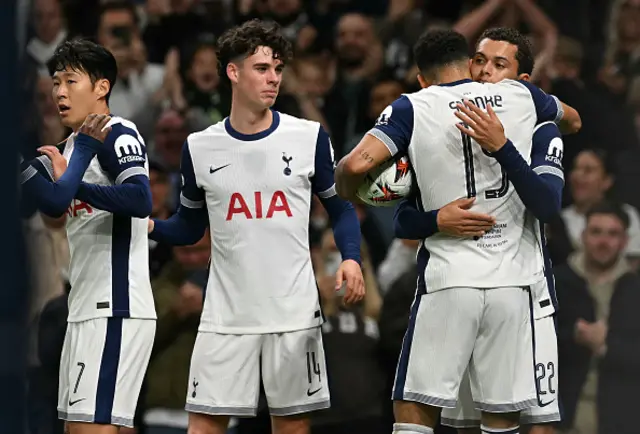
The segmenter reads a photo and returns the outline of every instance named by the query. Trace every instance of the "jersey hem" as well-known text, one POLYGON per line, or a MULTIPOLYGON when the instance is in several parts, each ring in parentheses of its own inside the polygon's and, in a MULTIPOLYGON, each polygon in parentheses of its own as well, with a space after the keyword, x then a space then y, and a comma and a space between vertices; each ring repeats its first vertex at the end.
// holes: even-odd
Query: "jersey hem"
POLYGON ((289 324, 276 327, 264 326, 247 327, 235 326, 228 326, 205 324, 201 324, 198 330, 199 333, 207 333, 230 334, 242 335, 251 334, 268 334, 294 332, 319 327, 323 324, 323 321, 313 321, 312 323, 300 324, 289 324))
POLYGON ((67 316, 67 323, 82 322, 95 319, 106 318, 117 318, 132 319, 151 320, 156 321, 158 317, 154 314, 153 316, 147 315, 125 315, 115 313, 117 314, 95 315, 67 316))

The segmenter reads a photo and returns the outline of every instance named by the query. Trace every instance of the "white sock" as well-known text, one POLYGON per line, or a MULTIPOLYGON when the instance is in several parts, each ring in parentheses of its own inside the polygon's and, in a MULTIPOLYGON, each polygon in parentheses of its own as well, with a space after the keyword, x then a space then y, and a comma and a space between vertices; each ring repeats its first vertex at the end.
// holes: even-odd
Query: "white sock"
POLYGON ((407 423, 395 423, 393 426, 393 434, 434 434, 433 428, 430 428, 422 425, 407 423))
POLYGON ((518 434, 519 432, 519 426, 514 427, 510 428, 496 428, 488 427, 484 425, 481 425, 481 430, 482 434, 518 434))

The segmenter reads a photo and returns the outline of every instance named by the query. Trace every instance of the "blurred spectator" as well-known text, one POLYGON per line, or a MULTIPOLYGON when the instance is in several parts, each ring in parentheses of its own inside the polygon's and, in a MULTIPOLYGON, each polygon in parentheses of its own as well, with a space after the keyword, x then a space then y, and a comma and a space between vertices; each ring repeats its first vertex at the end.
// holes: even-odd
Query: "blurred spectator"
MULTIPOLYGON (((607 153, 600 150, 586 150, 577 155, 573 168, 570 173, 569 182, 573 203, 562 211, 562 218, 574 249, 582 249, 582 235, 586 222, 586 216, 590 208, 607 197, 614 182, 611 163, 607 153)), ((624 204, 623 209, 627 213, 629 221, 629 241, 626 247, 627 256, 636 258, 640 257, 640 217, 637 210, 630 205, 624 204)))
POLYGON ((349 142, 361 131, 367 130, 371 125, 368 120, 368 114, 367 110, 371 85, 376 79, 382 69, 383 61, 382 45, 375 35, 372 20, 362 14, 350 13, 342 17, 337 24, 335 44, 337 62, 335 74, 335 81, 325 100, 323 112, 331 131, 334 146, 337 158, 346 154, 345 145, 349 142))
POLYGON ((166 170, 169 181, 170 190, 167 204, 171 212, 175 211, 179 202, 179 197, 181 185, 180 166, 183 145, 187 138, 190 130, 185 119, 181 114, 174 110, 167 110, 161 114, 156 123, 154 139, 151 147, 151 151, 159 160, 166 170))
POLYGON ((117 61, 118 69, 118 79, 112 90, 109 104, 111 111, 119 116, 129 119, 137 123, 141 122, 137 118, 144 115, 153 96, 162 86, 164 75, 164 69, 162 65, 148 63, 146 49, 140 35, 139 18, 134 5, 126 0, 118 0, 104 3, 100 11, 97 35, 97 41, 112 52, 117 61))
POLYGON ((362 262, 364 278, 367 291, 364 300, 357 306, 344 306, 341 301, 342 291, 335 292, 335 274, 341 262, 341 256, 335 244, 332 231, 328 228, 324 233, 321 248, 314 257, 314 265, 319 286, 323 312, 327 318, 322 327, 332 405, 330 409, 314 414, 312 419, 313 423, 312 434, 387 434, 391 428, 384 425, 382 421, 384 396, 385 376, 378 358, 378 341, 379 335, 377 323, 382 301, 375 282, 375 276, 365 248, 363 246, 362 262))
POLYGON ((153 281, 152 285, 158 320, 152 356, 147 373, 146 392, 144 399, 144 420, 147 434, 186 434, 187 416, 184 406, 189 380, 188 376, 191 354, 196 338, 208 273, 207 268, 210 255, 210 236, 208 230, 202 239, 194 246, 174 247, 174 260, 165 267, 158 278, 153 281))
POLYGON ((640 304, 640 278, 631 272, 624 256, 627 239, 628 215, 621 208, 607 204, 601 204, 592 208, 588 215, 585 229, 582 235, 585 251, 573 253, 567 265, 554 269, 560 308, 558 315, 559 331, 559 385, 565 413, 562 425, 567 432, 579 434, 630 434, 638 432, 635 416, 635 400, 640 384, 640 323, 637 319, 637 309, 640 304))
POLYGON ((576 40, 560 37, 552 63, 548 69, 548 74, 551 79, 547 90, 563 101, 567 102, 579 112, 582 120, 582 129, 578 133, 562 137, 565 143, 563 159, 565 167, 570 168, 577 154, 591 144, 596 143, 602 144, 610 153, 637 146, 638 139, 632 119, 625 109, 605 98, 592 86, 587 85, 582 79, 583 74, 582 67, 584 56, 584 49, 576 40), (615 137, 611 134, 612 130, 616 131, 615 137))
POLYGON ((377 276, 380 287, 380 291, 384 295, 392 288, 396 281, 402 278, 406 273, 411 271, 416 265, 416 256, 419 242, 411 240, 394 239, 390 246, 384 259, 378 268, 377 276))
MULTIPOLYGON (((169 181, 169 175, 166 169, 160 164, 152 160, 149 164, 149 179, 152 196, 152 210, 151 217, 157 219, 164 220, 168 219, 171 215, 168 205, 171 188, 169 181)), ((155 279, 168 262, 172 259, 172 247, 168 245, 160 243, 150 239, 149 243, 150 275, 151 279, 155 279)))
POLYGON ((57 46, 66 39, 67 33, 64 24, 60 0, 33 0, 33 23, 34 35, 29 41, 26 48, 27 53, 29 57, 37 66, 38 72, 44 75, 48 75, 48 71, 46 65, 47 61, 51 58, 57 46))
POLYGON ((600 81, 617 101, 624 102, 630 99, 640 99, 640 82, 636 82, 640 77, 640 3, 636 0, 615 0, 612 4, 609 26, 608 44, 603 65, 599 72, 598 77, 600 81), (633 89, 633 95, 628 93, 633 89))

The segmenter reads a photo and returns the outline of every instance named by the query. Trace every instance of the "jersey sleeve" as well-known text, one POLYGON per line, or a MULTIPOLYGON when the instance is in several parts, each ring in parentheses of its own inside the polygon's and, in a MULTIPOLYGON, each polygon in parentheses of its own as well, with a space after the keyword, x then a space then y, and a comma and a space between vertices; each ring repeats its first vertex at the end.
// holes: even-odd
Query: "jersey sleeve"
POLYGON ((402 155, 406 154, 412 137, 414 125, 414 113, 412 104, 408 97, 404 95, 385 108, 378 118, 374 127, 368 133, 383 142, 388 148, 392 156, 400 153, 402 155))
POLYGON ((113 181, 115 185, 121 184, 131 177, 140 175, 148 177, 147 171, 145 165, 147 158, 146 148, 143 140, 135 130, 118 123, 111 126, 111 130, 104 141, 104 146, 98 154, 98 159, 101 165, 113 181))
POLYGON ((314 168, 314 175, 312 179, 312 191, 321 199, 325 199, 336 195, 336 191, 334 177, 335 162, 334 157, 334 153, 330 138, 328 134, 324 128, 320 125, 319 129, 316 144, 314 168))
POLYGON ((532 143, 531 166, 535 173, 539 175, 548 175, 558 177, 564 185, 564 174, 562 165, 563 151, 563 142, 559 128, 554 122, 544 122, 535 128, 532 143))
POLYGON ((200 209, 205 207, 205 197, 204 192, 197 184, 193 161, 190 150, 188 140, 183 145, 181 161, 181 172, 182 184, 180 198, 180 202, 181 206, 191 209, 200 209))
POLYGON ((529 82, 522 80, 517 81, 528 89, 531 95, 536 111, 538 123, 549 121, 556 123, 560 121, 564 115, 564 112, 561 104, 557 97, 547 94, 539 88, 529 82))

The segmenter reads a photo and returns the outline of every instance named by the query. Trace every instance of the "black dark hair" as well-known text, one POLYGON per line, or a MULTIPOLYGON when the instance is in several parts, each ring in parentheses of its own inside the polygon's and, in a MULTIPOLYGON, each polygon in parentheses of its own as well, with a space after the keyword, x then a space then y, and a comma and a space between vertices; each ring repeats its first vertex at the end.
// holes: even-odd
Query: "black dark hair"
POLYGON ((101 79, 105 79, 109 82, 110 88, 105 98, 108 103, 111 92, 116 82, 117 74, 117 65, 114 56, 105 48, 91 41, 84 39, 74 39, 60 44, 56 49, 52 57, 47 63, 48 71, 52 77, 57 71, 62 71, 68 68, 77 72, 81 72, 85 73, 90 77, 92 84, 101 79))
MULTIPOLYGON (((504 27, 489 28, 483 32, 478 40, 478 44, 485 39, 489 39, 495 41, 503 41, 516 46, 517 50, 515 57, 518 62, 518 74, 524 74, 522 73, 532 74, 535 64, 533 52, 531 44, 528 38, 516 29, 504 27)), ((477 50, 478 45, 476 45, 477 50)))
POLYGON ((220 76, 222 81, 228 84, 229 80, 226 71, 227 65, 235 60, 248 57, 254 54, 259 46, 264 46, 272 49, 274 59, 279 59, 285 64, 291 60, 292 56, 292 44, 281 34, 280 27, 277 23, 268 21, 262 21, 258 19, 254 19, 245 22, 241 25, 232 28, 223 33, 218 40, 217 44, 218 48, 218 60, 220 67, 220 76))
POLYGON ((136 7, 132 1, 126 0, 111 0, 106 2, 102 2, 99 9, 98 16, 100 22, 105 13, 112 11, 118 11, 125 10, 130 13, 133 19, 136 26, 138 26, 140 19, 137 12, 136 7))
POLYGON ((600 162, 606 175, 610 176, 614 175, 615 169, 615 163, 611 157, 608 151, 601 148, 595 147, 587 147, 581 151, 578 155, 586 152, 593 153, 600 162))
POLYGON ((414 59, 422 75, 433 75, 436 69, 458 62, 468 60, 470 56, 468 43, 463 35, 453 30, 431 30, 422 34, 414 46, 414 59))
POLYGON ((602 215, 602 214, 615 216, 623 225, 625 229, 628 229, 630 222, 628 214, 619 203, 610 201, 603 201, 591 207, 590 207, 586 214, 586 218, 587 222, 591 216, 596 215, 602 215))

